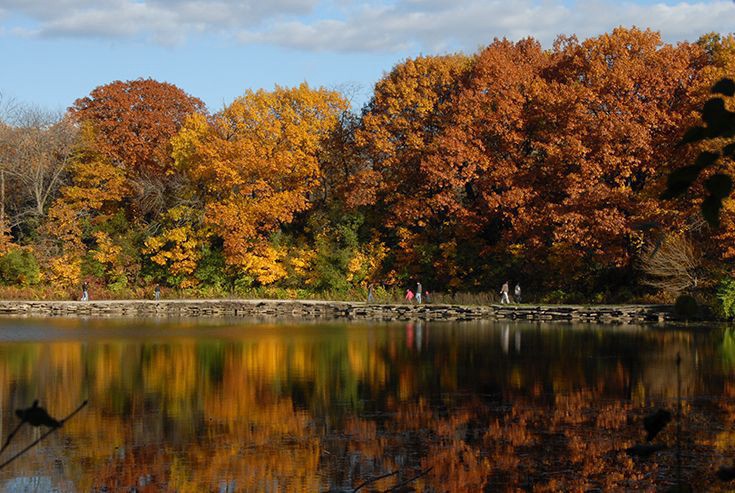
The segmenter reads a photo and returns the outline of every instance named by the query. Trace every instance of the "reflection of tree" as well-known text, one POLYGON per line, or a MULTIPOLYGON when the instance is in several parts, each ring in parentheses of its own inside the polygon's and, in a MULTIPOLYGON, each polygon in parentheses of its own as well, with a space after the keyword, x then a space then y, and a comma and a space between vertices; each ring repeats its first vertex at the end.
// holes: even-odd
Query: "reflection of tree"
MULTIPOLYGON (((704 350, 717 347, 709 336, 686 332, 631 331, 627 332, 523 328, 523 352, 503 352, 500 332, 477 326, 448 326, 431 330, 421 352, 406 346, 404 330, 335 326, 293 332, 275 325, 235 340, 177 339, 149 342, 62 342, 39 345, 0 345, 0 388, 6 389, 2 402, 25 401, 40 391, 39 399, 70 408, 87 392, 94 403, 83 419, 65 424, 66 441, 48 439, 42 454, 29 454, 6 473, 18 476, 34 470, 55 478, 76 478, 75 489, 88 492, 95 488, 192 491, 215 491, 230 483, 235 490, 281 489, 311 491, 333 488, 348 491, 366 480, 396 470, 401 474, 379 480, 360 491, 383 490, 432 468, 410 484, 419 491, 503 491, 519 489, 548 491, 657 489, 665 486, 661 479, 671 477, 673 455, 663 452, 646 461, 632 461, 623 450, 643 439, 640 423, 649 402, 670 399, 674 354, 683 354, 684 394, 735 392, 718 379, 702 380, 695 364, 717 375, 716 363, 704 350), (62 473, 48 465, 48 455, 64 457, 62 473), (695 363, 692 348, 697 346, 699 362, 695 363)), ((705 459, 730 450, 731 441, 706 406, 690 403, 685 408, 685 442, 703 458, 686 472, 697 490, 710 489, 705 459)), ((735 418, 735 408, 719 406, 723 424, 735 418)), ((672 431, 665 428, 660 440, 672 443, 672 431)))
POLYGON ((729 371, 735 369, 735 329, 727 328, 724 332, 722 344, 721 348, 723 364, 729 371))

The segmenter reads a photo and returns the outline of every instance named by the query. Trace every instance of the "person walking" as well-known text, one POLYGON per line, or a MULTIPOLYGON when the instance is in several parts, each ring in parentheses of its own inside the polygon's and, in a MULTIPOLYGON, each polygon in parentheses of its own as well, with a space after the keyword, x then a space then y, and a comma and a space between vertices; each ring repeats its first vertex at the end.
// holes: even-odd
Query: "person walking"
POLYGON ((161 293, 161 289, 160 284, 156 284, 154 291, 154 297, 156 301, 159 301, 160 299, 161 293))
POLYGON ((87 281, 84 281, 82 285, 82 294, 81 301, 88 301, 89 299, 89 287, 87 281))
POLYGON ((414 294, 412 290, 409 288, 406 293, 405 298, 410 304, 414 298, 414 294))
POLYGON ((520 304, 521 302, 521 294, 522 294, 520 285, 521 284, 517 283, 514 288, 514 302, 520 304))
POLYGON ((509 298, 509 283, 507 280, 502 286, 500 291, 501 297, 500 303, 503 304, 508 304, 510 303, 509 298))
POLYGON ((415 296, 417 304, 421 304, 422 302, 422 286, 420 282, 417 282, 416 294, 415 296))
POLYGON ((369 282, 368 286, 367 299, 367 303, 374 303, 374 284, 369 282))

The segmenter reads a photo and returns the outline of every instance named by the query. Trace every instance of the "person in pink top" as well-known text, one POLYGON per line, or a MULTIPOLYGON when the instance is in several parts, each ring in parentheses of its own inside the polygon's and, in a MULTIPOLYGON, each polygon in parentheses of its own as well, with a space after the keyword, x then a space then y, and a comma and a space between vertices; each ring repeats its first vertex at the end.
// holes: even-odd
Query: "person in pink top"
POLYGON ((407 289, 406 296, 405 294, 405 298, 408 302, 412 302, 414 295, 413 291, 411 289, 407 289))

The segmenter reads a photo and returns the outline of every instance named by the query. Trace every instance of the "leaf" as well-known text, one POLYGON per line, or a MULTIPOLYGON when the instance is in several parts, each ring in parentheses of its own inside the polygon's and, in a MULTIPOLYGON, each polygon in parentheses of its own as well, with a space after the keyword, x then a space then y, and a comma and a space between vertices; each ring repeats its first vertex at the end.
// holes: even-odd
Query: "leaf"
POLYGON ((718 173, 710 177, 705 183, 705 187, 713 197, 720 199, 724 199, 731 193, 733 185, 732 179, 729 176, 722 173, 718 173))
POLYGON ((722 200, 716 197, 712 196, 708 196, 702 203, 701 208, 702 214, 704 218, 709 224, 711 226, 715 228, 719 227, 719 213, 722 206, 722 200))
POLYGON ((731 79, 725 78, 720 80, 712 87, 711 92, 717 94, 722 94, 726 96, 731 96, 735 95, 735 82, 731 79))
POLYGON ((667 188, 661 196, 660 199, 671 199, 684 193, 698 177, 702 168, 696 165, 690 165, 675 170, 668 176, 667 188))

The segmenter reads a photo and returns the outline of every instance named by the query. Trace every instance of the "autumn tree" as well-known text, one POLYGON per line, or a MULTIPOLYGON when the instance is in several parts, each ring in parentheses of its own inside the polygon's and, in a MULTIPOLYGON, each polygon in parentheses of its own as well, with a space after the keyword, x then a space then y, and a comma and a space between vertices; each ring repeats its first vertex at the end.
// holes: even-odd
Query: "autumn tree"
MULTIPOLYGON (((435 218, 426 201, 431 192, 424 163, 425 156, 433 149, 434 142, 448 124, 453 111, 452 102, 472 61, 469 57, 461 55, 419 57, 402 62, 376 84, 374 94, 363 115, 361 125, 356 132, 356 144, 362 147, 370 164, 369 168, 352 177, 355 204, 369 204, 379 216, 389 236, 395 240, 399 264, 408 268, 415 268, 417 237, 428 229, 428 222, 435 218)), ((435 221, 433 233, 441 236, 442 220, 435 221)), ((428 240, 425 245, 441 245, 441 240, 434 241, 428 240)))
MULTIPOLYGON (((371 130, 370 148, 385 185, 387 226, 397 240, 397 269, 418 270, 435 283, 457 287, 473 275, 484 237, 493 234, 491 230, 497 219, 497 199, 487 195, 485 207, 480 207, 480 187, 487 183, 505 190, 523 151, 521 144, 526 138, 524 114, 527 102, 537 90, 537 66, 545 59, 539 43, 528 40, 516 44, 506 41, 496 41, 470 60, 464 57, 440 57, 424 59, 398 67, 376 87, 376 95, 371 106, 376 115, 367 113, 365 127, 371 130), (484 172, 491 169, 497 173, 492 176, 484 172)), ((524 196, 522 187, 514 191, 518 197, 524 196)))
POLYGON ((204 103, 172 84, 148 79, 139 79, 131 81, 116 81, 96 88, 86 97, 77 100, 70 109, 71 115, 79 121, 87 122, 93 125, 96 145, 112 164, 121 168, 129 179, 135 200, 130 206, 144 214, 161 212, 171 205, 167 201, 176 197, 180 184, 173 165, 171 139, 180 130, 188 114, 205 112, 204 103))
MULTIPOLYGON (((673 166, 682 157, 673 147, 692 115, 695 101, 689 96, 704 62, 701 49, 692 44, 663 45, 657 32, 617 29, 611 33, 580 42, 573 38, 560 38, 550 52, 544 52, 533 39, 514 43, 498 40, 479 53, 465 87, 459 95, 451 123, 439 140, 435 153, 426 159, 426 169, 433 171, 436 193, 429 203, 441 204, 444 214, 458 219, 457 245, 475 242, 478 257, 505 271, 519 269, 537 278, 541 268, 552 286, 567 287, 591 280, 590 273, 629 268, 638 244, 637 224, 660 213, 655 192, 662 169, 673 166)), ((495 275, 480 265, 484 278, 495 275)))
POLYGON ((551 196, 538 194, 540 217, 548 217, 547 228, 537 227, 519 238, 530 238, 556 252, 557 264, 573 262, 579 272, 588 269, 625 271, 630 268, 640 245, 639 224, 653 220, 665 222, 677 220, 657 200, 663 172, 678 165, 686 156, 676 149, 676 144, 691 119, 698 100, 693 96, 706 61, 699 45, 684 43, 675 46, 664 44, 656 32, 617 28, 613 32, 579 43, 575 39, 559 38, 546 76, 551 84, 541 100, 540 122, 546 124, 540 129, 536 151, 542 159, 542 169, 547 170, 545 180, 558 193, 551 196))
POLYGON ((87 252, 88 244, 95 244, 95 239, 99 239, 106 259, 110 258, 109 248, 116 249, 110 244, 108 236, 95 236, 103 225, 122 210, 121 205, 123 198, 129 195, 126 177, 123 170, 110 162, 107 156, 97 149, 94 127, 85 122, 81 127, 80 140, 69 166, 69 183, 60 189, 60 192, 49 211, 48 218, 40 231, 39 252, 44 258, 47 268, 47 278, 59 286, 68 287, 79 284, 82 274, 82 261, 87 252))
POLYGON ((286 275, 281 263, 284 252, 267 241, 270 234, 291 221, 296 213, 306 210, 310 204, 310 194, 318 185, 320 177, 319 157, 324 141, 338 124, 338 116, 347 109, 347 103, 338 93, 322 89, 311 89, 306 83, 294 88, 277 87, 272 91, 249 91, 209 120, 198 114, 191 115, 173 143, 176 164, 190 179, 205 205, 202 222, 224 241, 224 251, 228 264, 260 283, 271 283, 286 275))

